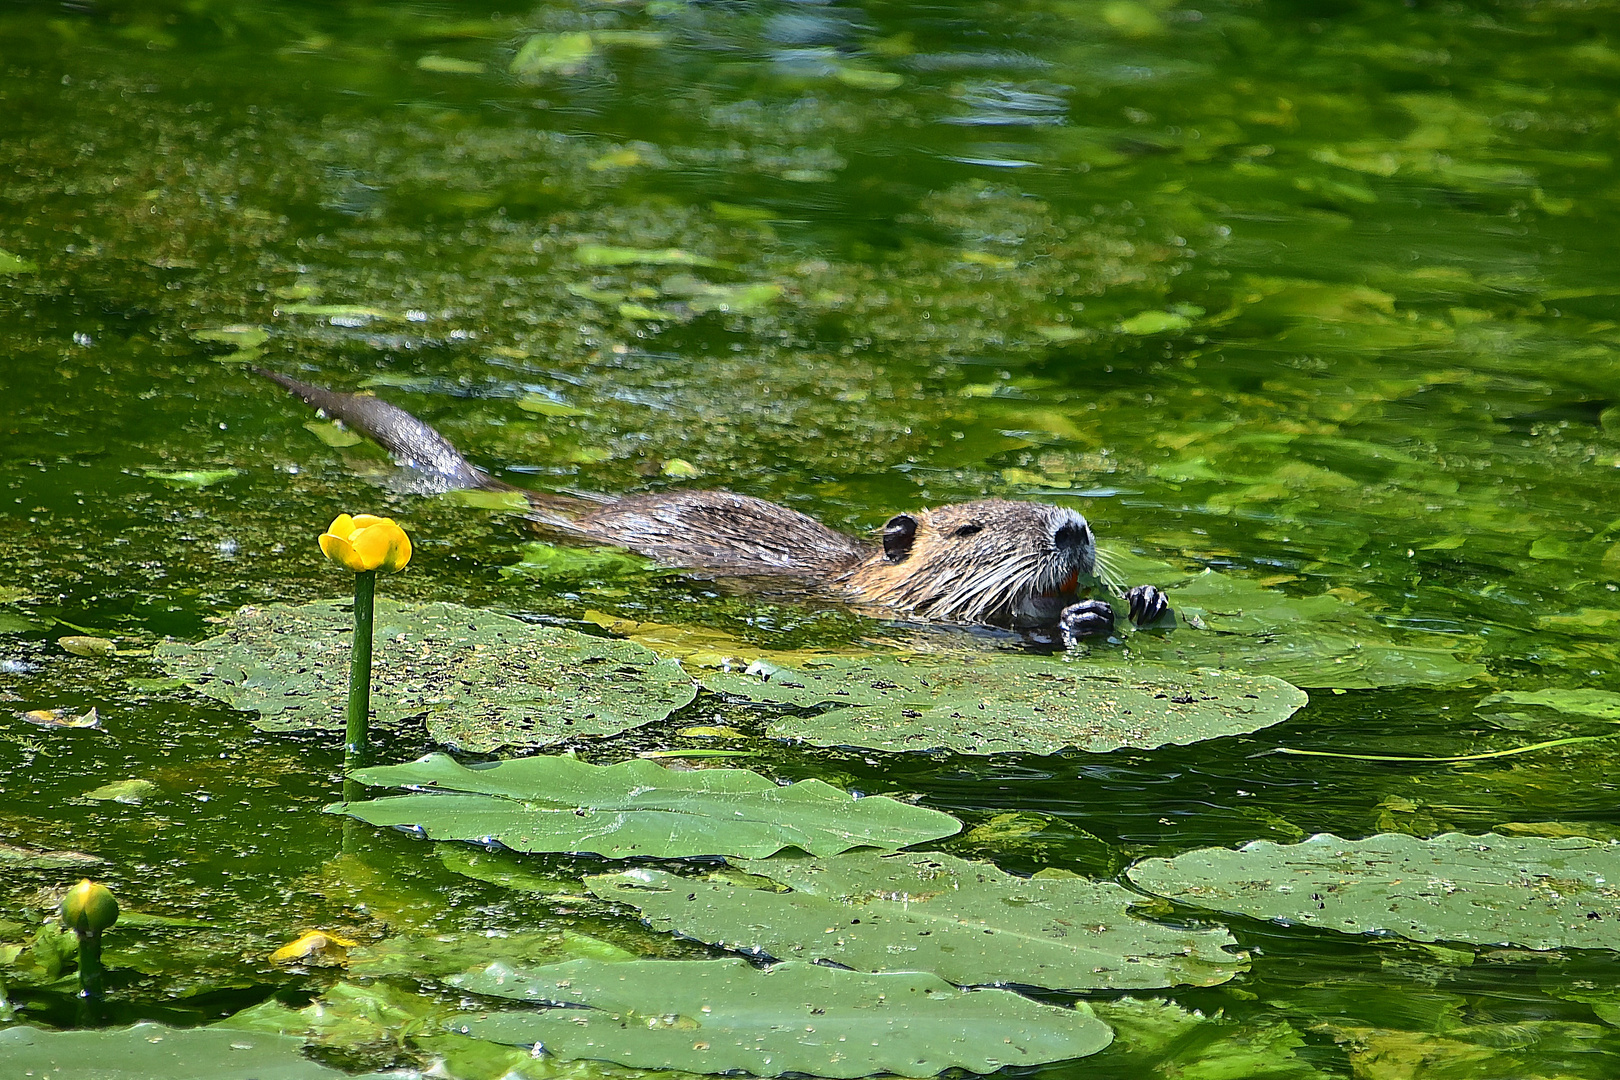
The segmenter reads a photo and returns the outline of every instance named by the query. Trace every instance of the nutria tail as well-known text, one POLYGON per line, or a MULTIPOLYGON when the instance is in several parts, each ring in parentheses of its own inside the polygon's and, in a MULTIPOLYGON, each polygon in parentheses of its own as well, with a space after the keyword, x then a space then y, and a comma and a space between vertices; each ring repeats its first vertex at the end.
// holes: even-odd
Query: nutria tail
POLYGON ((404 410, 369 395, 334 392, 267 369, 251 367, 252 371, 281 385, 329 417, 338 420, 376 441, 402 465, 421 472, 441 491, 476 489, 504 491, 518 490, 493 478, 467 461, 453 445, 433 428, 404 410))

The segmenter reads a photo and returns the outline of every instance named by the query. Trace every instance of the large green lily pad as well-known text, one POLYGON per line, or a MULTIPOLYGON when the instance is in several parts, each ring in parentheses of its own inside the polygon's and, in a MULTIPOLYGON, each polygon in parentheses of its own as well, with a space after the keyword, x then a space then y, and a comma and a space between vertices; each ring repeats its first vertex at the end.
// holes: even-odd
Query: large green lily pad
POLYGON ((788 888, 778 892, 720 878, 696 880, 645 867, 586 879, 596 896, 637 907, 654 927, 725 947, 787 959, 830 962, 863 971, 927 970, 960 985, 1017 984, 1065 990, 1138 989, 1222 983, 1247 967, 1246 957, 1225 951, 1237 942, 1227 931, 1173 928, 1130 915, 1129 909, 1143 898, 1116 884, 1071 877, 1018 878, 985 864, 935 853, 853 853, 825 859, 778 858, 740 863, 742 869, 788 888))
POLYGON ((786 786, 740 768, 674 771, 640 759, 611 766, 594 766, 569 757, 534 757, 469 768, 444 755, 429 755, 414 763, 357 770, 352 776, 367 784, 433 789, 444 794, 414 794, 329 807, 376 825, 411 827, 433 839, 496 842, 522 852, 592 852, 609 858, 725 855, 760 859, 786 847, 829 856, 861 845, 892 849, 949 836, 960 830, 960 822, 947 814, 880 796, 857 798, 813 778, 786 786))
POLYGON ((884 750, 946 750, 972 754, 1012 752, 1047 754, 1070 747, 1101 754, 1124 746, 1150 748, 1255 731, 1284 720, 1308 702, 1305 692, 1275 678, 1217 671, 1179 670, 1154 666, 1100 668, 1081 659, 992 654, 939 657, 834 659, 795 671, 758 662, 743 673, 718 672, 702 677, 706 689, 756 701, 801 706, 834 704, 842 707, 814 715, 777 717, 769 724, 770 735, 825 745, 852 745, 884 750))
MULTIPOLYGON (((448 603, 415 605, 382 601, 377 604, 372 705, 376 722, 385 725, 421 715, 434 739, 468 750, 487 751, 504 746, 546 746, 580 738, 610 735, 663 718, 695 698, 695 686, 679 665, 633 643, 599 638, 448 603)), ((166 642, 153 651, 156 662, 203 693, 241 710, 259 712, 258 726, 270 730, 343 728, 352 626, 349 604, 325 601, 298 606, 274 604, 240 609, 225 633, 196 644, 166 642)))
POLYGON ((1097 663, 1120 663, 1134 671, 1137 661, 1184 667, 1212 667, 1273 676, 1306 688, 1362 689, 1401 686, 1447 686, 1470 682, 1486 672, 1483 666, 1458 656, 1458 648, 1479 642, 1459 641, 1455 636, 1391 630, 1361 608, 1334 595, 1293 596, 1246 579, 1207 569, 1193 575, 1156 561, 1109 552, 1106 559, 1128 580, 1153 582, 1164 588, 1181 626, 1175 633, 1131 635, 1128 659, 1100 652, 1094 659, 1097 663))
POLYGON ((1452 833, 1426 840, 1402 834, 1381 834, 1357 842, 1322 833, 1293 846, 1260 841, 1235 851, 1222 848, 1199 849, 1171 859, 1147 859, 1129 870, 1130 881, 1149 892, 1210 910, 1356 933, 1389 933, 1419 941, 1453 941, 1487 945, 1516 945, 1532 949, 1577 948, 1620 949, 1620 846, 1581 838, 1477 836, 1452 833))
POLYGON ((457 1028, 479 1038, 512 1045, 540 1045, 557 1058, 607 1060, 634 1067, 713 1073, 740 1071, 764 1077, 793 1073, 852 1078, 887 1072, 910 1077, 932 1076, 952 1067, 985 1074, 1013 1064, 1026 1066, 1087 1056, 1106 1048, 1113 1034, 1083 1003, 1073 1009, 1041 1004, 1006 990, 960 990, 934 974, 914 972, 873 975, 796 962, 761 971, 736 958, 698 961, 574 962, 526 970, 499 964, 450 980, 466 991, 535 1002, 582 1006, 533 1012, 507 1011, 457 1021, 457 1028))
POLYGON ((151 1023, 121 1029, 48 1032, 23 1025, 0 1030, 0 1075, 65 1080, 205 1080, 342 1080, 348 1075, 302 1056, 303 1039, 284 1035, 209 1028, 175 1029, 151 1023))

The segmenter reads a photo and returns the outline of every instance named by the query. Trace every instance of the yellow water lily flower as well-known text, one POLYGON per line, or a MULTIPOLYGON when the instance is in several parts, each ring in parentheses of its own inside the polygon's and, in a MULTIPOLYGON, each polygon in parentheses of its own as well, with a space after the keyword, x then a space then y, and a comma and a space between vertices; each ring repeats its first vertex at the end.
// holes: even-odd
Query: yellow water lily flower
POLYGON ((366 514, 352 516, 343 513, 337 517, 319 538, 320 547, 328 559, 357 573, 376 570, 394 572, 404 568, 411 558, 412 546, 406 533, 393 520, 366 514))
POLYGON ((115 923, 119 913, 119 905, 111 892, 104 886, 85 878, 71 889, 62 900, 60 910, 64 926, 81 934, 98 934, 115 923))

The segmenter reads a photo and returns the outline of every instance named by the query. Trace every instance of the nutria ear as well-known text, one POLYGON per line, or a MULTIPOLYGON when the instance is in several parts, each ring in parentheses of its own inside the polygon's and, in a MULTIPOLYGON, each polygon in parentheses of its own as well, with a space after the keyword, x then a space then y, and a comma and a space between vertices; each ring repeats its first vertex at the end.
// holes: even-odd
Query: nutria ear
POLYGON ((897 563, 902 561, 909 556, 917 528, 917 520, 909 515, 901 514, 893 517, 885 524, 882 535, 885 554, 888 561, 897 563))

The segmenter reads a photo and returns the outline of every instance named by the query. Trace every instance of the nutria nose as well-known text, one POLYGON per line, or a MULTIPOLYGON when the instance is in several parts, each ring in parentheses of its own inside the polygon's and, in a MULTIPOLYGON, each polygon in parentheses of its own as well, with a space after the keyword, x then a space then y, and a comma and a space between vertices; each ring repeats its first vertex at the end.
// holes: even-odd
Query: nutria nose
POLYGON ((1053 539, 1055 545, 1059 550, 1080 549, 1085 546, 1089 531, 1087 527, 1073 522, 1069 522, 1060 527, 1055 533, 1053 539))

